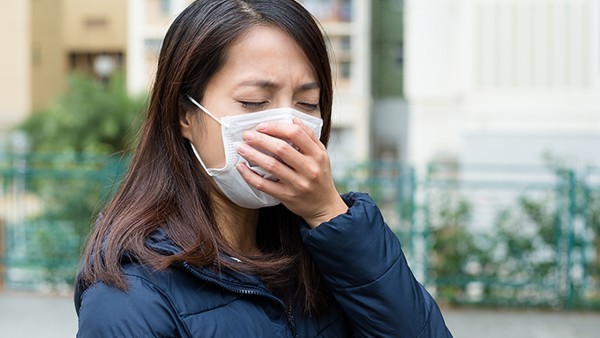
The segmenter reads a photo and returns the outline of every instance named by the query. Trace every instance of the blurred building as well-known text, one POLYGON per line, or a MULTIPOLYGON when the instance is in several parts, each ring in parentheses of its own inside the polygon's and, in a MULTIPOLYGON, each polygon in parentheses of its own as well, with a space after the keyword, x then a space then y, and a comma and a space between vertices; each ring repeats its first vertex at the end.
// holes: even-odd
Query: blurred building
POLYGON ((406 47, 405 90, 410 112, 411 128, 409 156, 411 162, 421 167, 433 160, 503 164, 543 164, 544 154, 563 159, 571 166, 600 165, 600 41, 600 0, 407 0, 405 6, 406 20, 405 43, 406 47))
POLYGON ((31 28, 30 5, 29 1, 4 1, 0 6, 0 39, 4 42, 0 56, 0 101, 0 133, 8 129, 24 118, 29 113, 31 106, 31 63, 30 34, 31 28))
POLYGON ((406 102, 404 98, 403 83, 403 0, 377 0, 372 2, 372 57, 372 78, 373 112, 371 120, 372 135, 371 158, 377 160, 407 162, 408 115, 406 102))
MULTIPOLYGON (((370 154, 370 119, 371 103, 370 25, 371 1, 345 0, 305 0, 301 3, 318 18, 330 40, 334 63, 336 93, 334 100, 333 131, 330 145, 332 161, 367 160, 370 154)), ((129 0, 127 77, 129 90, 135 93, 147 90, 152 82, 162 40, 171 22, 192 1, 188 0, 129 0)))
POLYGON ((0 86, 0 132, 8 131, 33 111, 45 108, 65 89, 68 74, 75 71, 88 73, 102 78, 123 67, 127 48, 126 19, 126 2, 119 0, 26 0, 24 1, 3 1, 0 11, 0 33, 6 49, 2 54, 0 86))
POLYGON ((343 163, 349 161, 364 161, 369 159, 371 154, 371 112, 372 108, 371 77, 371 0, 302 0, 305 6, 320 22, 328 38, 332 48, 335 92, 334 91, 333 125, 330 147, 330 155, 333 163, 343 163))
POLYGON ((163 39, 170 25, 178 14, 188 5, 193 1, 191 0, 127 0, 127 11, 128 15, 127 22, 128 27, 127 40, 128 47, 127 70, 127 82, 128 90, 133 93, 143 93, 148 91, 154 79, 158 58, 163 39))
MULTIPOLYGON (((11 53, 2 53, 1 71, 5 74, 0 81, 0 132, 9 130, 33 111, 45 108, 65 89, 68 73, 75 71, 85 72, 101 78, 119 69, 126 70, 128 87, 132 94, 147 91, 152 82, 163 37, 174 19, 192 0, 28 0, 4 2, 0 11, 0 30, 6 46, 11 46, 11 53)), ((406 121, 404 104, 402 100, 402 52, 401 41, 402 21, 398 21, 402 0, 302 0, 303 5, 317 17, 329 39, 335 75, 334 122, 330 146, 332 161, 337 162, 351 162, 383 157, 405 160, 406 121)))

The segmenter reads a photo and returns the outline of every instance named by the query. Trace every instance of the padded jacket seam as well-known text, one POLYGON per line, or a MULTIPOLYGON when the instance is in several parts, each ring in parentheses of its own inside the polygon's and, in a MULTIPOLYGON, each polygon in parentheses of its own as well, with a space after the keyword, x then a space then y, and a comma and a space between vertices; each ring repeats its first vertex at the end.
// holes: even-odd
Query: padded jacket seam
POLYGON ((167 300, 170 307, 174 314, 176 314, 180 319, 180 321, 186 332, 189 337, 193 337, 192 336, 186 324, 183 320, 182 316, 175 304, 173 300, 160 286, 146 278, 140 275, 129 272, 125 272, 124 275, 134 277, 139 279, 145 283, 149 285, 145 287, 150 286, 155 289, 167 300))
POLYGON ((342 287, 344 286, 336 286, 335 288, 339 290, 351 290, 358 289, 369 286, 370 285, 376 283, 382 278, 390 272, 403 256, 404 255, 400 254, 381 275, 372 280, 362 284, 354 286, 342 287))

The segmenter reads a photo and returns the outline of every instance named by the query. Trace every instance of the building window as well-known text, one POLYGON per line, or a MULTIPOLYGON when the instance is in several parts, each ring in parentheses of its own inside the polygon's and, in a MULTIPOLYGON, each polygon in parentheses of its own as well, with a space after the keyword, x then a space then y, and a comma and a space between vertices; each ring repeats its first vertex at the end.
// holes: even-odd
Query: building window
POLYGON ((342 36, 340 40, 340 49, 343 51, 350 51, 352 46, 351 45, 351 37, 349 36, 342 36))
POLYGON ((169 0, 160 0, 160 13, 165 16, 169 16, 171 13, 171 1, 169 0))
POLYGON ((393 50, 393 56, 394 64, 401 69, 403 68, 404 59, 404 55, 403 46, 401 43, 397 43, 393 50))
POLYGON ((348 21, 348 22, 352 20, 352 0, 344 0, 339 4, 340 8, 339 6, 338 18, 342 21, 348 21))
POLYGON ((154 54, 158 55, 162 46, 162 39, 156 38, 149 38, 144 40, 144 42, 145 48, 147 52, 156 53, 154 54))
POLYGON ((104 29, 107 25, 108 27, 108 19, 104 17, 89 17, 85 19, 84 24, 85 28, 90 29, 104 29))
POLYGON ((122 52, 107 52, 103 53, 87 52, 74 52, 69 54, 69 71, 74 72, 82 73, 97 77, 99 78, 108 76, 111 74, 102 74, 98 73, 98 59, 103 59, 103 61, 110 60, 110 69, 107 70, 111 73, 122 69, 124 60, 122 52))
POLYGON ((350 79, 351 75, 351 66, 352 66, 351 62, 347 61, 345 61, 339 63, 339 75, 341 79, 350 79))
POLYGON ((329 21, 327 20, 340 21, 352 21, 352 4, 353 0, 304 0, 301 1, 308 10, 320 20, 329 21))
POLYGON ((403 10, 404 6, 404 0, 395 0, 394 3, 396 9, 399 10, 403 10))
POLYGON ((32 50, 32 63, 34 67, 40 67, 42 64, 42 55, 41 48, 40 44, 35 44, 34 42, 32 50))

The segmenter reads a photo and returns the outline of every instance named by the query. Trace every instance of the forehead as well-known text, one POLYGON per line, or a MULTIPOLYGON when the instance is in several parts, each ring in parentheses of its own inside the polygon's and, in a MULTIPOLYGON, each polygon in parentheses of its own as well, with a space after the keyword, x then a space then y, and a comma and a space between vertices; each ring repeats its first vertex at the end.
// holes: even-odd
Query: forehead
POLYGON ((272 26, 258 25, 250 28, 234 41, 227 49, 227 56, 221 72, 232 80, 237 78, 250 76, 263 78, 267 80, 282 80, 314 82, 318 79, 313 68, 299 44, 289 34, 277 27, 272 26))

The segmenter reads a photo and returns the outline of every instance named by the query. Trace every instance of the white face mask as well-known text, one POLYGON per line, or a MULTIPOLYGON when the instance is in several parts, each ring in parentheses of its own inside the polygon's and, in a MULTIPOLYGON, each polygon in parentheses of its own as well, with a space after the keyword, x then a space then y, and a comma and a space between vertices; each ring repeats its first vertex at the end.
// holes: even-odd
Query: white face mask
MULTIPOLYGON (((221 125, 222 138, 225 152, 226 162, 224 168, 208 168, 203 162, 195 148, 190 142, 194 153, 204 169, 214 180, 225 196, 238 205, 242 207, 253 209, 277 205, 281 202, 274 197, 252 187, 247 183, 236 168, 237 163, 244 163, 255 172, 265 178, 273 180, 278 180, 261 168, 249 162, 236 152, 239 146, 243 142, 242 133, 248 130, 253 130, 260 123, 273 121, 291 123, 294 118, 298 118, 301 122, 312 130, 319 139, 323 123, 322 119, 303 113, 292 108, 280 108, 251 113, 223 117, 219 119, 188 95, 188 99, 221 125)), ((273 155, 265 151, 260 150, 269 155, 273 155)))

